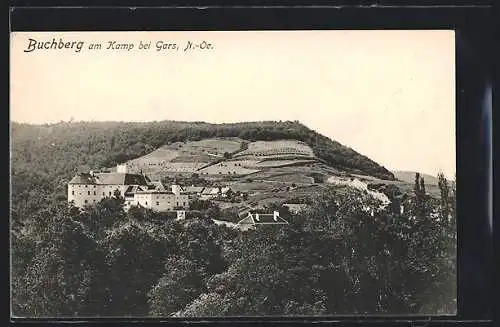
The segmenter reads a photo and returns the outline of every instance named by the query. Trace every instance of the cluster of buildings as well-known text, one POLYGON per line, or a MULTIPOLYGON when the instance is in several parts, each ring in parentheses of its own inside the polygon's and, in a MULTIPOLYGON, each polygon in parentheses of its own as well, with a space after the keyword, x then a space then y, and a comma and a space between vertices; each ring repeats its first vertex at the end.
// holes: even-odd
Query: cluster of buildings
POLYGON ((180 185, 173 185, 168 189, 160 181, 151 181, 145 174, 129 173, 126 165, 118 165, 115 172, 97 172, 79 173, 71 179, 68 185, 68 202, 73 202, 74 205, 78 207, 95 204, 103 199, 107 197, 111 197, 118 193, 125 201, 125 208, 128 209, 131 205, 140 206, 158 211, 184 210, 189 208, 189 194, 185 193, 180 185))
POLYGON ((164 211, 185 210, 189 209, 189 200, 195 198, 205 200, 228 197, 232 191, 229 187, 204 187, 173 185, 166 187, 159 181, 151 181, 146 175, 129 172, 126 165, 118 165, 116 172, 104 171, 83 173, 79 173, 71 179, 68 185, 68 202, 72 202, 75 206, 80 207, 95 204, 107 197, 112 197, 118 192, 120 196, 124 198, 125 202, 125 207, 127 210, 131 206, 139 206, 159 211, 164 211))
MULTIPOLYGON (((80 208, 99 203, 102 199, 120 195, 125 201, 124 206, 126 210, 133 206, 143 207, 162 212, 169 211, 177 211, 178 219, 184 219, 186 210, 189 210, 189 201, 194 198, 206 200, 231 196, 232 190, 228 187, 200 187, 192 186, 184 187, 174 184, 167 188, 159 181, 152 181, 143 173, 130 173, 126 165, 117 165, 116 172, 106 171, 79 173, 68 182, 68 202, 80 208)), ((245 230, 252 229, 257 225, 265 224, 282 225, 289 223, 279 216, 279 212, 276 211, 272 214, 256 213, 249 209, 239 212, 240 222, 233 227, 245 230)), ((286 204, 292 212, 299 211, 304 208, 295 207, 290 204, 286 204)))

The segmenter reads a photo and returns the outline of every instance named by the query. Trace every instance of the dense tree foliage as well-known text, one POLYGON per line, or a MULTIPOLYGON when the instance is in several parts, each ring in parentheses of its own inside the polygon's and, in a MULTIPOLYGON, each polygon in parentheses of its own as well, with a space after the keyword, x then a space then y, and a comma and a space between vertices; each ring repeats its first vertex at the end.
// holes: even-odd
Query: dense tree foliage
MULTIPOLYGON (((390 179, 394 178, 393 174, 368 158, 316 132, 297 122, 286 121, 282 122, 271 121, 228 124, 212 124, 200 122, 185 122, 164 121, 144 123, 103 122, 60 123, 56 124, 35 125, 11 123, 12 146, 11 151, 12 207, 18 213, 17 218, 24 220, 32 213, 42 209, 53 200, 63 201, 66 197, 67 183, 77 171, 84 171, 98 167, 109 167, 146 154, 163 145, 178 141, 197 140, 213 137, 238 137, 248 140, 264 140, 293 139, 300 140, 310 145, 317 156, 332 166, 354 172, 364 172, 374 176, 390 179)), ((196 175, 182 181, 189 184, 208 185, 207 181, 196 175)), ((246 148, 247 144, 243 142, 242 149, 246 148)))
POLYGON ((391 204, 384 208, 366 193, 334 186, 317 195, 301 199, 310 208, 297 215, 276 206, 269 206, 266 210, 278 210, 291 224, 259 228, 254 231, 242 232, 212 223, 212 217, 236 217, 236 213, 202 201, 194 202, 197 209, 186 221, 177 221, 171 215, 135 207, 124 213, 123 199, 117 195, 81 210, 66 203, 66 182, 85 162, 90 167, 111 165, 146 153, 168 142, 218 136, 238 136, 249 140, 295 138, 310 144, 318 156, 335 165, 368 172, 390 178, 384 169, 351 150, 331 141, 295 122, 273 122, 215 125, 200 123, 161 122, 157 123, 85 123, 32 126, 13 124, 11 233, 12 265, 12 308, 15 316, 146 316, 289 315, 454 313, 456 305, 456 266, 455 185, 439 175, 440 200, 427 196, 424 181, 417 175, 414 194, 404 196, 395 188, 374 186, 390 196, 391 204))
MULTIPOLYGON (((96 206, 83 210, 54 203, 27 227, 14 234, 13 246, 14 268, 13 294, 14 314, 22 316, 172 316, 377 314, 412 314, 453 313, 456 307, 455 268, 456 245, 454 207, 454 187, 448 187, 448 199, 435 200, 424 195, 419 203, 413 195, 407 201, 407 210, 403 212, 386 208, 363 192, 333 187, 311 200, 310 208, 298 215, 287 213, 288 226, 263 226, 255 231, 241 232, 213 224, 210 220, 193 218, 183 221, 175 221, 166 215, 135 207, 126 213, 120 208, 124 200, 117 197, 103 200, 96 206)), ((446 194, 446 187, 444 183, 441 190, 446 194)))

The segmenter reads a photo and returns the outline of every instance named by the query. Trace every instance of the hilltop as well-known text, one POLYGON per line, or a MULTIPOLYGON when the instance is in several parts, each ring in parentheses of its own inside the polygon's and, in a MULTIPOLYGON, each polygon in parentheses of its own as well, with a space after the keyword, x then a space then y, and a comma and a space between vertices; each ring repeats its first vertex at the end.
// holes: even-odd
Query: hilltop
POLYGON ((330 166, 343 171, 356 172, 391 180, 395 179, 392 173, 367 157, 310 129, 298 122, 287 121, 283 122, 271 121, 224 124, 212 124, 200 122, 161 121, 163 122, 134 123, 124 122, 85 122, 36 125, 11 123, 12 151, 12 164, 14 169, 29 168, 38 172, 44 172, 50 175, 56 174, 67 178, 82 166, 99 167, 109 167, 150 153, 164 146, 179 142, 198 141, 210 138, 237 138, 251 142, 259 141, 292 140, 300 141, 309 146, 315 156, 330 166))
POLYGON ((142 170, 156 179, 187 177, 197 175, 213 183, 223 183, 238 191, 253 193, 252 201, 259 202, 270 201, 286 194, 290 187, 298 188, 294 194, 299 197, 312 194, 314 188, 323 183, 331 176, 346 174, 357 174, 387 181, 395 181, 393 173, 372 160, 348 147, 326 137, 296 121, 269 121, 223 124, 213 124, 202 122, 161 121, 144 123, 130 122, 63 122, 55 124, 36 125, 11 123, 12 152, 12 204, 22 211, 31 206, 39 207, 44 198, 65 197, 67 183, 77 171, 113 167, 117 164, 127 162, 138 171, 142 170), (40 200, 32 201, 34 193, 40 200))

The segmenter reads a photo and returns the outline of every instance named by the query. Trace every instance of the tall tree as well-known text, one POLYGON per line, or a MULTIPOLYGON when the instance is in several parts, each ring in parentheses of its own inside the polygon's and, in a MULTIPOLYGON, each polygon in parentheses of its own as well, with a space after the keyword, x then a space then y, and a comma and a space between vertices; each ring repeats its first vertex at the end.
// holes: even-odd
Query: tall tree
POLYGON ((423 178, 418 172, 415 175, 415 183, 414 187, 415 193, 414 214, 415 214, 419 217, 423 218, 424 217, 429 213, 427 209, 427 200, 425 186, 425 182, 423 178))
POLYGON ((424 197, 426 193, 425 185, 425 182, 423 177, 420 177, 420 192, 421 192, 424 197))
POLYGON ((414 192, 417 196, 421 193, 420 184, 420 175, 417 171, 415 174, 414 192))
POLYGON ((438 186, 440 190, 440 218, 444 220, 448 221, 451 219, 450 214, 450 192, 449 188, 448 181, 442 172, 441 172, 439 173, 438 174, 438 186))

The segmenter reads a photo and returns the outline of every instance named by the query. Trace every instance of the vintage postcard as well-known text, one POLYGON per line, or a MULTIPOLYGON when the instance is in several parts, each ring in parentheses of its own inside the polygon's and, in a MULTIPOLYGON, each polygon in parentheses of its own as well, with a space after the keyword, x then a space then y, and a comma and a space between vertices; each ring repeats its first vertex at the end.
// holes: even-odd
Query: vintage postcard
POLYGON ((18 32, 10 34, 11 222, 11 316, 24 318, 63 317, 231 317, 399 315, 452 315, 456 314, 455 113, 455 36, 453 31, 414 30, 324 31, 110 32, 18 32))

